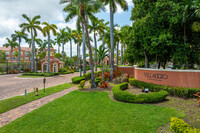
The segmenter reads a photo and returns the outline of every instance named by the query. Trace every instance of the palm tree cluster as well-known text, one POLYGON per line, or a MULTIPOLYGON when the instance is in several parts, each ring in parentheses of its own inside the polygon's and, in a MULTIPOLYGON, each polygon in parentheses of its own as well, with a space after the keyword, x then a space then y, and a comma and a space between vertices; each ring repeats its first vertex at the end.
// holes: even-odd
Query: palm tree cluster
MULTIPOLYGON (((86 48, 89 52, 89 62, 91 73, 91 88, 95 88, 94 69, 93 62, 95 65, 95 71, 97 71, 98 60, 101 60, 101 64, 104 64, 105 57, 109 57, 111 69, 111 73, 110 80, 113 76, 114 62, 114 50, 116 47, 117 53, 117 57, 116 62, 118 66, 119 54, 119 42, 123 43, 123 38, 121 35, 120 30, 116 30, 114 24, 113 16, 117 9, 117 4, 121 6, 124 11, 128 9, 128 3, 124 0, 96 0, 98 1, 90 0, 60 0, 60 4, 66 4, 63 10, 67 15, 64 21, 68 22, 74 18, 77 18, 76 25, 76 30, 73 30, 68 27, 59 30, 57 34, 57 26, 54 24, 50 24, 46 22, 41 23, 39 20, 41 18, 40 15, 34 16, 33 18, 29 17, 25 14, 21 15, 27 22, 20 24, 21 31, 15 31, 15 34, 12 35, 12 39, 7 39, 8 43, 4 46, 11 46, 11 48, 19 47, 19 72, 21 68, 20 57, 20 44, 22 39, 25 39, 29 46, 32 50, 31 55, 31 71, 35 71, 35 47, 36 43, 40 48, 39 50, 42 51, 47 47, 49 52, 50 48, 57 44, 58 48, 58 53, 60 53, 60 48, 62 45, 62 49, 61 53, 62 55, 62 59, 64 62, 66 58, 66 54, 64 51, 65 44, 68 42, 70 43, 70 58, 72 61, 72 43, 77 44, 77 64, 76 62, 77 70, 80 63, 81 53, 80 48, 82 45, 83 65, 83 69, 84 75, 86 72, 86 48), (94 15, 102 10, 104 11, 107 4, 110 8, 110 22, 104 22, 104 20, 100 20, 94 15), (38 31, 42 32, 45 38, 46 36, 48 40, 44 40, 44 41, 37 37, 38 31), (91 45, 92 40, 90 36, 93 32, 94 40, 94 46, 91 45), (102 44, 98 50, 97 45, 99 40, 102 40, 102 44), (56 36, 54 40, 51 39, 51 33, 52 31, 52 35, 56 36), (28 38, 28 33, 30 34, 31 38, 28 38), (44 26, 43 28, 39 25, 43 24, 44 26), (94 58, 93 55, 93 51, 94 49, 94 58), (105 45, 105 44, 107 44, 107 49, 105 45), (107 25, 110 24, 110 27, 107 25), (18 43, 15 41, 18 40, 18 43)), ((50 51, 48 54, 48 72, 50 72, 49 68, 50 62, 50 51)), ((70 63, 71 67, 74 64, 70 63)), ((123 50, 121 50, 121 51, 123 55, 123 50)), ((123 57, 122 62, 123 64, 123 57)))

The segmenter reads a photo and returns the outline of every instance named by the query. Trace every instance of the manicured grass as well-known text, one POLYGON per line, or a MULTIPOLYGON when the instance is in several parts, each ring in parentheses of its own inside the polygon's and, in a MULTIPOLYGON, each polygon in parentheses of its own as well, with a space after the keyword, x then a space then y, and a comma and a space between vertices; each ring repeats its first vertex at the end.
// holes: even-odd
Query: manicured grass
POLYGON ((39 96, 35 96, 33 92, 28 93, 26 97, 24 96, 18 96, 3 100, 0 101, 0 114, 7 111, 17 107, 34 100, 44 97, 49 95, 63 90, 71 87, 75 85, 67 83, 66 83, 64 84, 63 84, 51 87, 45 89, 45 93, 44 94, 43 89, 39 90, 39 96))
POLYGON ((17 76, 20 78, 44 78, 44 76, 25 76, 21 75, 23 76, 17 76))
POLYGON ((86 92, 74 91, 39 108, 20 118, 1 128, 0 127, 0 132, 3 133, 21 132, 25 133, 48 132, 54 132, 58 133, 69 132, 71 133, 75 132, 84 133, 90 132, 101 133, 115 133, 121 132, 128 133, 126 132, 143 133, 155 133, 157 128, 160 126, 170 122, 170 117, 184 117, 184 113, 175 109, 152 105, 138 104, 116 102, 111 100, 107 92, 86 92))

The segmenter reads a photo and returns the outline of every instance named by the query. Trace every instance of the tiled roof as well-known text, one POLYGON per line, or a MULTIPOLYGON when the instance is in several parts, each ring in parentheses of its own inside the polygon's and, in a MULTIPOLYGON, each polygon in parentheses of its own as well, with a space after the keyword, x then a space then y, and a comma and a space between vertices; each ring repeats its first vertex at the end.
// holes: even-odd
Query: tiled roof
MULTIPOLYGON (((10 51, 11 49, 11 47, 6 47, 8 48, 4 47, 0 47, 0 50, 5 51, 10 51)), ((27 47, 21 47, 21 50, 26 51, 31 51, 31 48, 27 47)), ((14 50, 17 49, 19 48, 14 48, 14 50)))

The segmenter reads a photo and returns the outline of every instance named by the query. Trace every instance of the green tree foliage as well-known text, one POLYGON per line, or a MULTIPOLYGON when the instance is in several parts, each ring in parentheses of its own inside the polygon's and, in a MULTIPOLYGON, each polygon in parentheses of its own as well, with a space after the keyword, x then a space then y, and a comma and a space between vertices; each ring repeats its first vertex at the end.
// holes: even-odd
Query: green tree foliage
POLYGON ((6 56, 5 52, 0 50, 0 62, 5 62, 6 60, 6 56))
POLYGON ((176 2, 168 0, 159 0, 147 2, 148 1, 141 1, 133 0, 135 7, 132 11, 132 15, 131 19, 134 21, 132 26, 129 30, 129 33, 125 42, 127 46, 125 58, 131 63, 145 61, 145 65, 147 68, 150 62, 155 62, 158 64, 158 68, 162 67, 165 68, 167 62, 173 61, 175 67, 186 65, 190 65, 190 69, 195 64, 199 64, 199 53, 200 49, 199 42, 199 34, 198 30, 193 30, 192 27, 195 21, 200 21, 195 15, 191 15, 195 11, 191 8, 187 8, 186 12, 186 5, 182 5, 182 2, 176 1, 176 2), (187 15, 184 14, 187 12, 187 15))

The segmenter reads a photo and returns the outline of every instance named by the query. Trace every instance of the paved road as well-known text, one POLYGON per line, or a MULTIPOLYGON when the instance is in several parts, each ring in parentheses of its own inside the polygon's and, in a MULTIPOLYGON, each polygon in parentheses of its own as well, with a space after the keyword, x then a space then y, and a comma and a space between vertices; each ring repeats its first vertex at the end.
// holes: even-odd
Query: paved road
MULTIPOLYGON (((26 88, 27 92, 33 91, 33 87, 38 87, 39 89, 43 88, 43 78, 25 79, 18 78, 16 77, 22 74, 16 74, 12 75, 0 75, 0 100, 15 96, 23 94, 26 88)), ((49 87, 65 83, 70 82, 72 77, 79 76, 79 73, 73 73, 75 74, 70 74, 62 75, 51 77, 46 78, 46 87, 49 87)))

